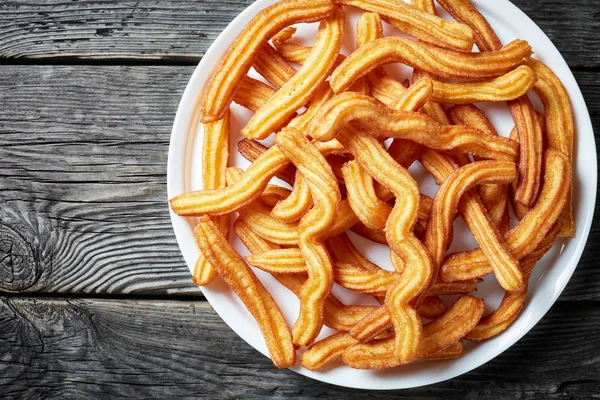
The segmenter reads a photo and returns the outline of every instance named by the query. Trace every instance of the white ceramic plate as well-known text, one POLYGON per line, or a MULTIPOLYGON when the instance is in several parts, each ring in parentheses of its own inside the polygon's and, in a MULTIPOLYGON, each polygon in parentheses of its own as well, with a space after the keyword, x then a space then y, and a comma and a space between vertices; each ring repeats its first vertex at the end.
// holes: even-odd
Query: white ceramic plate
MULTIPOLYGON (((456 360, 440 362, 421 362, 384 371, 368 371, 354 370, 339 364, 322 372, 313 372, 296 365, 294 371, 321 381, 347 387, 367 389, 398 389, 422 386, 450 379, 476 368, 497 356, 526 334, 546 313, 564 289, 578 263, 589 233, 595 205, 597 174, 596 148, 589 114, 579 88, 568 66, 556 48, 538 26, 508 0, 489 1, 475 0, 475 4, 488 19, 504 43, 517 38, 527 39, 535 51, 535 56, 556 72, 568 90, 573 106, 577 131, 575 146, 574 203, 577 228, 576 238, 569 240, 559 240, 552 251, 538 264, 531 278, 530 289, 522 315, 501 335, 481 344, 466 343, 464 355, 456 360)), ((259 10, 273 4, 277 0, 258 0, 245 10, 220 34, 201 61, 190 80, 180 103, 173 127, 168 160, 168 194, 169 198, 191 190, 201 189, 201 162, 202 126, 198 122, 196 108, 201 89, 211 72, 225 51, 242 29, 259 10)), ((268 352, 256 323, 233 292, 219 278, 202 290, 208 301, 225 322, 243 339, 260 352, 268 356, 268 352)), ((199 254, 193 235, 194 220, 180 217, 171 212, 173 227, 184 258, 191 271, 199 254)), ((257 271, 259 277, 278 302, 290 326, 296 319, 298 311, 298 299, 267 274, 257 271)), ((352 239, 360 250, 373 261, 386 268, 390 268, 388 248, 352 235, 352 239)), ((486 311, 494 309, 499 303, 503 292, 491 277, 481 284, 476 295, 486 298, 486 311)), ((507 136, 513 123, 504 105, 493 106, 483 105, 501 134, 507 136)), ((236 105, 232 105, 232 150, 240 138, 238 132, 250 117, 250 112, 236 105)), ((468 230, 460 223, 456 223, 453 250, 473 248, 475 244, 468 230)), ((343 52, 348 55, 354 46, 354 28, 359 12, 348 8, 345 40, 343 52)), ((423 192, 430 195, 435 194, 436 186, 417 165, 410 169, 419 181, 423 192)), ((363 303, 370 301, 335 286, 333 291, 342 301, 363 303)), ((316 32, 316 24, 302 24, 296 37, 310 43, 316 32)), ((236 153, 230 157, 230 165, 246 168, 249 163, 236 153)), ((244 255, 249 254, 239 240, 232 238, 233 246, 244 255)), ((389 67, 389 73, 408 77, 406 69, 389 67)), ((321 337, 329 336, 332 331, 324 327, 321 337)), ((398 34, 387 25, 387 34, 398 34)), ((532 96, 535 104, 539 105, 539 99, 532 96)))

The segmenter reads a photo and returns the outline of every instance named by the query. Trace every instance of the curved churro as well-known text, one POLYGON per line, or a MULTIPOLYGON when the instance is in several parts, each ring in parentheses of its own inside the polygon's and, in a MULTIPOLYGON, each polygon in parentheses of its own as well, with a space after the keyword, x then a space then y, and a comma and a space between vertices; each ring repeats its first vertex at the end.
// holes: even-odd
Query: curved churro
MULTIPOLYGON (((350 330, 357 322, 373 311, 377 307, 371 306, 367 306, 345 305, 331 294, 325 299, 324 312, 324 324, 333 329, 343 332, 350 330)), ((235 233, 249 250, 254 254, 277 249, 280 247, 261 238, 244 222, 239 219, 234 224, 235 233)), ((306 278, 305 276, 291 275, 273 274, 273 277, 299 297, 306 278)))
MULTIPOLYGON (((526 206, 531 206, 537 198, 541 182, 543 139, 543 134, 535 123, 535 110, 526 94, 518 99, 508 102, 510 112, 517 126, 521 145, 519 165, 520 171, 520 177, 515 194, 515 200, 526 206)), ((501 42, 483 15, 466 0, 444 0, 439 3, 456 19, 467 24, 475 31, 478 46, 482 52, 497 51, 502 48, 501 42)))
MULTIPOLYGON (((270 179, 289 165, 289 160, 276 146, 272 146, 248 168, 239 182, 220 190, 201 190, 189 192, 178 196, 170 200, 171 209, 179 215, 219 215, 226 214, 236 211, 251 202, 267 185, 270 179)), ((343 147, 336 141, 314 144, 324 153, 344 151, 343 147)))
POLYGON ((290 196, 280 202, 272 209, 271 214, 274 218, 287 223, 291 223, 300 220, 308 211, 313 203, 311 194, 308 185, 301 174, 297 171, 293 189, 290 196))
POLYGON ((483 138, 479 132, 471 128, 463 126, 443 126, 431 118, 420 113, 397 111, 382 105, 370 97, 354 93, 344 93, 333 98, 324 105, 310 124, 307 131, 310 136, 318 140, 325 141, 333 139, 345 126, 354 121, 359 122, 368 129, 379 132, 388 136, 412 140, 425 146, 440 150, 454 150, 488 158, 493 158, 511 161, 515 159, 518 151, 518 144, 508 138, 496 137, 489 137, 483 138))
MULTIPOLYGON (((509 228, 510 218, 508 207, 509 194, 507 185, 492 185, 480 185, 479 192, 482 203, 488 211, 490 218, 498 228, 502 234, 509 228)), ((453 124, 467 125, 479 130, 485 134, 491 136, 499 136, 491 122, 483 112, 474 105, 460 105, 451 107, 447 112, 453 124)), ((511 139, 517 140, 512 135, 511 139)))
POLYGON ((241 132, 246 137, 258 139, 263 139, 280 128, 287 119, 300 108, 306 104, 320 84, 324 82, 331 71, 342 44, 343 34, 344 14, 342 8, 337 6, 329 18, 321 22, 315 43, 309 56, 298 72, 292 77, 268 100, 266 104, 255 113, 241 132))
POLYGON ((395 344, 395 355, 401 359, 409 359, 415 351, 421 337, 421 324, 417 312, 410 303, 426 286, 432 277, 431 261, 421 242, 411 232, 416 221, 419 201, 419 193, 417 184, 407 171, 395 162, 376 139, 360 131, 349 133, 341 130, 338 139, 344 146, 367 171, 375 179, 394 193, 396 197, 396 203, 388 219, 385 231, 387 240, 392 250, 404 263, 404 272, 386 294, 385 304, 397 333, 395 344))
MULTIPOLYGON (((492 183, 503 183, 507 184, 516 179, 517 175, 516 165, 514 163, 497 161, 478 161, 464 166, 455 171, 443 182, 434 199, 424 239, 424 243, 431 255, 434 268, 434 276, 437 276, 437 269, 442 263, 444 256, 449 245, 449 238, 455 213, 459 205, 460 198, 472 187, 479 184, 492 183)), ((490 263, 493 267, 499 282, 506 290, 520 290, 524 285, 524 280, 520 270, 518 261, 511 257, 498 258, 500 254, 507 255, 508 249, 504 251, 486 253, 490 258, 490 263)))
POLYGON ((528 96, 524 95, 518 99, 509 102, 509 108, 514 119, 519 137, 520 149, 520 157, 519 161, 520 175, 517 185, 517 189, 514 194, 515 201, 526 206, 532 206, 537 198, 541 184, 541 179, 543 151, 543 133, 536 121, 535 111, 528 96))
MULTIPOLYGON (((519 223, 504 235, 507 244, 514 257, 519 260, 523 258, 537 247, 543 240, 560 215, 568 197, 568 191, 564 189, 570 187, 571 171, 569 160, 564 154, 555 150, 549 149, 545 151, 545 165, 544 182, 537 202, 519 223)), ((492 269, 479 248, 469 252, 457 253, 447 257, 442 267, 440 276, 445 281, 461 281, 481 277, 491 273, 492 269)))
MULTIPOLYGON (((539 61, 531 59, 528 64, 534 71, 538 77, 534 90, 540 98, 544 106, 546 135, 548 147, 563 152, 572 164, 573 151, 574 129, 573 114, 569 96, 559 78, 549 68, 539 61)), ((571 237, 575 235, 575 224, 573 215, 572 194, 572 186, 568 190, 567 202, 563 211, 564 224, 560 236, 563 237, 571 237)))
POLYGON ((353 6, 370 12, 377 13, 386 21, 402 32, 423 41, 435 44, 439 46, 452 48, 462 50, 471 50, 474 43, 473 31, 466 25, 444 19, 420 10, 401 0, 335 0, 336 3, 348 6, 353 6))
POLYGON ((380 267, 366 259, 356 248, 346 233, 343 233, 338 235, 328 238, 325 243, 334 262, 341 263, 348 263, 362 268, 368 271, 379 270, 380 267))
POLYGON ((488 22, 471 3, 469 0, 438 0, 438 3, 455 19, 469 25, 472 29, 475 35, 475 41, 481 52, 497 50, 502 47, 502 44, 491 27, 488 22))
POLYGON ((201 122, 213 122, 222 118, 230 103, 236 89, 252 65, 258 52, 271 37, 287 26, 302 22, 313 22, 327 18, 334 12, 334 4, 328 0, 316 0, 308 2, 304 0, 283 0, 259 12, 244 29, 234 42, 213 72, 202 92, 200 107, 202 113, 201 122))
MULTIPOLYGON (((504 331, 515 320, 522 310, 527 292, 527 286, 523 290, 512 292, 506 292, 499 307, 493 312, 483 317, 476 326, 465 338, 474 341, 480 341, 489 339, 498 335, 504 331)), ((535 251, 526 256, 521 262, 521 268, 527 281, 536 263, 551 249, 559 234, 562 227, 562 223, 556 223, 550 231, 547 236, 538 246, 535 251)))
POLYGON ((355 161, 351 161, 344 166, 342 170, 347 191, 347 197, 353 211, 364 225, 376 231, 383 231, 392 208, 384 201, 378 198, 374 190, 372 177, 355 161))
POLYGON ((273 363, 279 368, 284 368, 293 366, 295 362, 295 350, 289 329, 277 304, 259 280, 245 263, 243 259, 231 246, 208 216, 202 216, 195 230, 195 234, 201 250, 209 262, 219 273, 244 304, 257 322, 260 328, 268 348, 273 363))
POLYGON ((512 70, 501 76, 485 81, 473 82, 451 83, 434 80, 431 101, 440 103, 459 104, 468 104, 478 102, 497 102, 517 99, 527 93, 534 85, 536 81, 536 76, 532 69, 525 65, 522 65, 512 70))
POLYGON ((333 224, 338 204, 341 198, 336 179, 329 165, 322 154, 298 131, 291 128, 285 128, 276 136, 276 143, 289 158, 303 175, 310 189, 315 204, 313 209, 301 219, 299 226, 299 246, 305 258, 309 277, 302 290, 300 313, 293 330, 294 344, 299 345, 307 345, 313 342, 319 333, 323 322, 323 312, 324 302, 333 284, 333 272, 330 257, 321 239, 333 224))
MULTIPOLYGON (((202 155, 202 173, 203 187, 208 190, 221 189, 226 186, 226 172, 229 153, 230 114, 227 112, 222 120, 211 123, 204 124, 202 155)), ((192 275, 192 279, 197 285, 202 286, 209 284, 213 280, 216 275, 216 271, 209 263, 205 257, 201 254, 198 258, 192 275)), ((227 237, 229 233, 229 215, 224 215, 213 219, 222 234, 227 237)))
POLYGON ((397 37, 385 37, 366 44, 355 51, 338 67, 333 71, 330 81, 331 86, 335 93, 340 93, 344 91, 356 80, 366 75, 378 67, 391 63, 400 62, 436 75, 447 78, 490 78, 499 76, 510 71, 526 62, 531 54, 531 48, 527 42, 520 40, 516 40, 505 46, 499 51, 483 53, 470 53, 460 52, 444 49, 428 44, 397 37))
POLYGON ((484 303, 482 299, 478 299, 467 295, 462 295, 446 313, 437 319, 423 326, 423 339, 419 344, 412 358, 408 360, 399 359, 394 353, 394 338, 376 340, 372 342, 354 344, 343 353, 343 362, 352 367, 360 369, 379 369, 392 367, 404 364, 432 355, 457 342, 469 332, 470 332, 480 319, 484 310, 484 303))

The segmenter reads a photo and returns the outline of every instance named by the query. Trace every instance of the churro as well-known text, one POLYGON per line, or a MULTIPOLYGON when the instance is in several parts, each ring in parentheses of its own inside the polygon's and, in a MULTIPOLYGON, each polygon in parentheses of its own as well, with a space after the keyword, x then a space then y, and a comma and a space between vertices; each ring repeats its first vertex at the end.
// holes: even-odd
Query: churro
POLYGON ((392 25, 399 30, 422 41, 432 43, 440 46, 463 50, 471 50, 474 43, 474 35, 470 28, 466 25, 444 19, 420 10, 401 0, 334 0, 336 3, 359 8, 369 12, 378 13, 384 20, 392 25))
POLYGON ((330 81, 331 86, 335 93, 340 93, 346 90, 356 80, 366 75, 376 68, 390 63, 401 62, 408 65, 445 78, 492 78, 504 74, 525 63, 531 55, 531 46, 523 40, 515 40, 498 51, 483 53, 470 53, 453 51, 428 44, 397 37, 384 37, 366 44, 356 50, 333 71, 330 81))
POLYGON ((324 82, 331 71, 342 44, 343 35, 344 13, 341 7, 335 7, 331 16, 321 22, 315 43, 309 56, 299 71, 282 86, 253 116, 241 132, 246 137, 257 139, 263 139, 280 128, 287 119, 301 107, 306 104, 320 84, 324 82))
MULTIPOLYGON (((567 200, 571 177, 571 169, 569 160, 564 154, 555 150, 547 149, 545 155, 544 182, 537 202, 519 223, 504 235, 506 243, 514 257, 519 260, 525 257, 531 252, 543 241, 550 229, 558 219, 567 200)), ((493 271, 480 248, 469 252, 457 253, 447 257, 442 267, 440 276, 445 281, 459 281, 482 277, 493 271)))
POLYGON ((338 204, 341 198, 336 178, 324 157, 310 141, 298 131, 291 128, 285 128, 276 136, 276 143, 295 165, 303 175, 310 189, 315 204, 313 209, 301 219, 299 226, 299 246, 306 261, 308 272, 308 279, 302 290, 300 313, 293 330, 294 344, 305 346, 311 344, 319 333, 323 322, 323 310, 324 302, 331 289, 333 282, 333 271, 330 257, 322 241, 322 237, 333 224, 338 204))
POLYGON ((277 304, 256 276, 246 264, 243 259, 231 246, 216 226, 208 216, 202 216, 195 230, 195 234, 201 250, 204 255, 210 263, 219 273, 241 300, 257 322, 260 328, 268 348, 273 363, 279 368, 285 368, 293 366, 295 362, 295 350, 292 340, 292 336, 283 316, 277 304))
MULTIPOLYGON (((437 269, 442 263, 444 256, 449 245, 449 233, 452 228, 452 222, 459 206, 459 199, 469 190, 476 185, 488 183, 503 183, 507 184, 515 180, 517 176, 517 172, 515 163, 496 161, 478 161, 464 166, 453 172, 443 183, 435 196, 424 240, 425 245, 431 254, 434 270, 434 276, 437 276, 437 269)), ((517 261, 506 250, 499 252, 490 251, 486 253, 493 268, 499 283, 507 290, 520 290, 525 284, 517 261)))
MULTIPOLYGON (((226 186, 226 172, 229 153, 230 115, 228 111, 222 120, 210 123, 204 124, 202 155, 202 176, 204 188, 208 190, 221 189, 226 186)), ((192 279, 197 285, 202 286, 209 284, 216 275, 216 271, 210 264, 206 258, 201 254, 198 258, 194 268, 192 279)), ((214 221, 223 235, 227 237, 229 233, 229 216, 225 215, 214 218, 214 221)))
POLYGON ((364 127, 390 137, 395 137, 412 140, 425 146, 440 150, 454 150, 488 158, 512 161, 516 158, 518 151, 518 144, 511 139, 499 137, 483 137, 477 130, 463 126, 443 126, 431 118, 422 114, 411 112, 398 111, 382 105, 371 97, 354 93, 343 93, 328 101, 320 110, 308 127, 308 132, 311 137, 323 141, 332 140, 345 126, 354 121, 360 122, 364 127))
POLYGON ((334 12, 334 4, 328 0, 316 0, 308 2, 304 0, 284 0, 260 11, 244 29, 215 68, 202 92, 200 106, 202 113, 201 122, 213 122, 222 118, 228 107, 239 84, 247 73, 255 60, 256 55, 269 39, 284 28, 299 22, 313 22, 327 18, 334 12))
POLYGON ((525 65, 522 65, 501 76, 485 81, 455 83, 451 83, 433 80, 433 91, 431 97, 431 101, 440 103, 459 104, 469 104, 477 102, 499 102, 517 99, 527 93, 534 85, 536 81, 536 76, 532 69, 525 65))
POLYGON ((358 343, 351 346, 342 354, 344 363, 354 368, 363 369, 377 369, 388 368, 411 362, 432 355, 457 342, 473 329, 483 314, 484 308, 484 301, 467 295, 462 295, 446 313, 437 319, 423 326, 423 339, 419 344, 411 360, 401 360, 394 354, 395 338, 375 340, 369 343, 358 343))

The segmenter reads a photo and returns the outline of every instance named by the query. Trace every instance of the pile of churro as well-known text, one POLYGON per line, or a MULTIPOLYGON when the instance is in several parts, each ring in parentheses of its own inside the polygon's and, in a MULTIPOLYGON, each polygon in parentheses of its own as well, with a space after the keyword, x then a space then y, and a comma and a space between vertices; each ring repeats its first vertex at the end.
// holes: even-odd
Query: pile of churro
POLYGON ((502 44, 490 25, 469 0, 437 0, 455 20, 438 17, 433 0, 340 0, 283 0, 257 13, 225 53, 203 89, 199 103, 203 127, 202 168, 204 190, 183 193, 169 201, 177 215, 199 217, 195 234, 201 253, 192 276, 196 285, 209 285, 218 274, 240 298, 261 329, 273 363, 280 368, 294 366, 298 354, 303 367, 316 371, 336 362, 360 369, 389 368, 418 361, 460 358, 464 341, 481 341, 500 335, 518 316, 524 305, 531 271, 559 237, 574 237, 571 191, 574 124, 568 94, 555 73, 532 57, 532 48, 524 39, 502 44), (299 315, 292 327, 287 324, 275 300, 254 273, 254 268, 267 272, 300 299, 299 315), (234 102, 254 112, 242 131, 237 150, 252 163, 247 169, 229 168, 230 106, 234 102), (365 258, 351 242, 348 231, 389 247, 393 270, 384 269, 365 258), (496 102, 507 104, 515 124, 510 137, 500 137, 487 115, 473 103, 496 102), (484 316, 484 300, 473 295, 484 276, 493 274, 506 293, 498 309, 484 316), (448 255, 453 238, 453 221, 460 215, 480 247, 448 255), (350 55, 341 55, 346 6, 363 10, 356 27, 356 48, 350 55), (440 186, 433 199, 423 194, 408 168, 418 161, 440 186), (374 305, 343 304, 331 291, 334 284, 374 298, 374 305), (297 23, 319 23, 312 47, 294 43, 297 23), (383 66, 396 62, 412 68, 412 79, 401 82, 390 75, 383 66), (229 243, 229 234, 238 236, 252 255, 243 258, 229 243), (527 94, 534 90, 544 107, 537 111, 527 94), (383 36, 384 22, 404 35, 383 36), (338 333, 317 341, 324 325, 338 333), (274 145, 267 147, 260 140, 275 136, 274 145), (264 79, 254 79, 247 74, 252 69, 264 79), (274 184, 276 177, 290 185, 274 184))

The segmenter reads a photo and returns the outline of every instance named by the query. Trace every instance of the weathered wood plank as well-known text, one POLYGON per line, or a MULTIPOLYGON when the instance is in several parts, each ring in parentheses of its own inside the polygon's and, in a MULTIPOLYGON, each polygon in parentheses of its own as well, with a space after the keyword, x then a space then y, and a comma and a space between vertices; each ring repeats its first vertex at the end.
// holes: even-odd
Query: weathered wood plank
MULTIPOLYGON (((130 59, 163 60, 176 63, 195 63, 225 26, 246 7, 251 4, 253 0, 230 0, 226 1, 204 0, 164 0, 160 1, 150 0, 133 1, 129 0, 90 0, 74 2, 55 0, 41 2, 40 1, 5 1, 0 4, 0 59, 64 60, 76 58, 93 60, 104 59, 130 59)), ((578 2, 576 8, 569 2, 557 0, 512 0, 515 4, 528 14, 551 38, 572 66, 600 66, 600 56, 597 51, 600 44, 600 38, 596 33, 599 23, 600 4, 596 1, 578 2)))
POLYGON ((535 329, 511 349, 486 365, 452 381, 418 389, 393 392, 369 392, 345 389, 315 382, 287 370, 278 370, 264 357, 236 336, 204 302, 110 301, 102 300, 51 300, 16 298, 4 298, 0 303, 0 382, 3 398, 171 398, 176 396, 222 398, 336 398, 361 399, 366 397, 428 399, 451 398, 484 399, 546 399, 591 398, 600 390, 600 339, 597 333, 600 328, 600 309, 597 305, 572 307, 565 303, 555 306, 535 329))
MULTIPOLYGON (((179 99, 192 71, 193 67, 57 66, 0 66, 0 154, 0 251, 0 291, 120 294, 172 294, 201 295, 191 282, 173 235, 166 202, 166 161, 171 126, 179 99)), ((596 224, 578 270, 562 298, 566 300, 600 300, 600 271, 595 267, 600 250, 600 228, 596 224)), ((597 127, 600 114, 600 75, 581 72, 577 74, 597 127)))
POLYGON ((7 234, 3 251, 12 250, 12 262, 6 259, 0 271, 0 288, 7 290, 48 291, 94 293, 200 294, 191 282, 189 273, 183 262, 171 228, 166 197, 166 165, 171 126, 179 99, 191 72, 191 68, 65 67, 31 67, 3 66, 0 73, 0 142, 0 194, 3 204, 0 214, 0 238, 7 234), (17 277, 12 276, 19 267, 23 269, 17 277))

